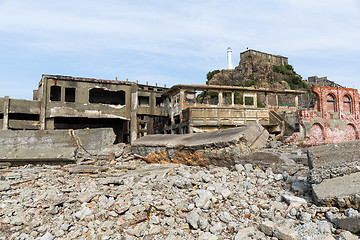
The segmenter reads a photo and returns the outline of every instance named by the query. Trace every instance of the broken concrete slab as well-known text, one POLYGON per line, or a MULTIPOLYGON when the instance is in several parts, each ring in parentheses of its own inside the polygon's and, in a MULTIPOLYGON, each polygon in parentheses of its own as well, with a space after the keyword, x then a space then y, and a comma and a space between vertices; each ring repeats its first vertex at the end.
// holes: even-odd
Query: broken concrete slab
POLYGON ((312 147, 308 149, 308 158, 310 170, 309 181, 312 185, 313 196, 314 200, 318 205, 335 206, 342 208, 347 207, 351 207, 355 209, 359 209, 360 197, 360 150, 360 141, 352 141, 348 142, 324 145, 312 147))
POLYGON ((360 231, 360 215, 356 215, 358 216, 349 217, 337 218, 337 222, 340 228, 351 232, 354 233, 359 233, 360 231))
POLYGON ((0 162, 54 162, 72 162, 76 161, 78 151, 89 153, 96 153, 107 147, 112 146, 115 140, 115 134, 111 128, 102 128, 100 129, 68 130, 43 130, 35 131, 25 130, 17 131, 5 130, 0 130, 0 162))
POLYGON ((179 163, 189 165, 207 166, 211 164, 213 165, 230 167, 236 163, 236 159, 242 156, 247 155, 256 150, 260 149, 266 144, 269 134, 261 125, 250 125, 246 126, 216 131, 179 135, 149 135, 139 139, 134 142, 131 147, 133 153, 138 154, 143 157, 148 163, 179 163))
POLYGON ((309 166, 311 170, 310 173, 310 183, 320 183, 322 180, 342 176, 360 171, 360 150, 360 141, 351 141, 349 142, 339 143, 335 144, 331 144, 316 146, 308 148, 308 156, 309 166))
POLYGON ((0 149, 23 148, 31 149, 32 148, 49 148, 51 149, 56 148, 73 147, 77 145, 80 145, 88 151, 99 151, 112 145, 115 141, 115 135, 112 128, 100 128, 96 129, 63 130, 36 130, 38 131, 26 130, 15 131, 9 130, 0 130, 0 149))
POLYGON ((349 208, 359 209, 360 197, 358 194, 360 193, 360 171, 346 176, 323 180, 320 184, 313 184, 312 187, 314 200, 318 204, 330 206, 348 207, 349 208))
POLYGON ((91 165, 79 165, 77 166, 69 169, 70 174, 71 173, 98 173, 104 171, 106 171, 108 169, 107 167, 91 165))
POLYGON ((0 149, 0 161, 11 162, 50 162, 54 161, 61 162, 74 162, 76 159, 76 149, 73 147, 67 147, 65 148, 40 148, 32 149, 22 148, 4 149, 0 149))
POLYGON ((291 175, 292 175, 296 172, 301 168, 305 168, 300 164, 297 164, 295 161, 280 153, 267 151, 266 149, 262 150, 257 151, 252 154, 244 156, 239 156, 236 160, 236 162, 241 164, 244 165, 249 163, 257 166, 263 170, 265 171, 266 169, 270 167, 274 173, 278 173, 280 174, 286 171, 287 172, 291 175))

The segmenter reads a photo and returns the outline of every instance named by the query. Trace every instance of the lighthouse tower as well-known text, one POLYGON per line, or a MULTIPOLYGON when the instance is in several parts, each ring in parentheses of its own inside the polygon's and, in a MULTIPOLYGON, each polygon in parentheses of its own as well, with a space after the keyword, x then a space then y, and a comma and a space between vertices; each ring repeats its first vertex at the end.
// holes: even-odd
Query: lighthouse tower
POLYGON ((233 69, 232 60, 231 58, 232 50, 229 46, 227 49, 227 55, 228 69, 233 69))

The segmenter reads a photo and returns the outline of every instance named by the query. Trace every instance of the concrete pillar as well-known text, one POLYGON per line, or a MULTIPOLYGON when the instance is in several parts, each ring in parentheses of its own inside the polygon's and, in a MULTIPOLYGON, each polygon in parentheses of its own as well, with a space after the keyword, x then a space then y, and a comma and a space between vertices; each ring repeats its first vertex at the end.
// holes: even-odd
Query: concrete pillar
POLYGON ((278 108, 279 103, 278 99, 278 95, 277 94, 275 95, 276 99, 276 107, 278 108))
POLYGON ((131 88, 131 95, 130 102, 131 100, 130 109, 130 143, 133 143, 137 138, 137 134, 138 126, 137 117, 138 99, 138 86, 134 84, 131 88))
POLYGON ((265 106, 268 107, 269 105, 269 97, 267 92, 265 92, 265 106))
POLYGON ((54 118, 49 118, 45 120, 46 122, 46 129, 50 130, 54 130, 55 129, 54 122, 54 118))
POLYGON ((185 92, 184 94, 185 90, 183 89, 181 89, 180 92, 180 103, 179 101, 180 107, 180 122, 182 122, 183 118, 182 109, 183 111, 184 102, 184 98, 185 92))
POLYGON ((298 95, 296 95, 295 98, 295 107, 298 108, 298 95))
POLYGON ((170 98, 171 102, 171 104, 170 102, 171 108, 170 115, 171 125, 175 125, 174 116, 174 111, 175 105, 174 100, 175 102, 174 96, 173 94, 170 98))
POLYGON ((221 106, 219 107, 223 106, 223 93, 221 90, 218 94, 218 106, 221 106))
POLYGON ((234 92, 231 92, 231 98, 232 104, 230 104, 234 107, 235 104, 234 99, 234 92))
POLYGON ((40 106, 40 120, 39 118, 40 124, 40 130, 45 130, 46 128, 46 123, 45 118, 46 120, 46 115, 47 99, 47 79, 44 78, 46 77, 42 77, 41 82, 42 86, 41 87, 42 95, 41 93, 40 106))
POLYGON ((4 98, 3 111, 3 124, 2 129, 4 130, 8 130, 9 126, 9 118, 8 118, 10 102, 9 96, 5 96, 4 98))
POLYGON ((258 107, 257 104, 257 94, 255 91, 254 98, 254 107, 257 108, 258 107))

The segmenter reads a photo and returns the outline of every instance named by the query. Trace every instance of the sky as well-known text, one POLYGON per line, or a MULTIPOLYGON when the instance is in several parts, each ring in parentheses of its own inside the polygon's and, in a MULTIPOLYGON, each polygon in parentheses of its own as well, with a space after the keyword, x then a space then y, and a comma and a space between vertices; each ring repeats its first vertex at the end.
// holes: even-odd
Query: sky
POLYGON ((5 96, 12 98, 32 99, 32 90, 37 88, 42 74, 48 74, 105 79, 114 79, 134 81, 169 87, 176 84, 205 84, 207 72, 217 69, 227 69, 226 49, 231 46, 233 66, 237 66, 240 60, 240 54, 248 48, 272 54, 285 56, 298 74, 304 79, 315 75, 321 77, 326 76, 340 85, 360 89, 360 0, 253 0, 222 1, 212 0, 149 0, 145 1, 101 0, 63 0, 59 1, 39 0, 0 0, 0 97, 5 96))

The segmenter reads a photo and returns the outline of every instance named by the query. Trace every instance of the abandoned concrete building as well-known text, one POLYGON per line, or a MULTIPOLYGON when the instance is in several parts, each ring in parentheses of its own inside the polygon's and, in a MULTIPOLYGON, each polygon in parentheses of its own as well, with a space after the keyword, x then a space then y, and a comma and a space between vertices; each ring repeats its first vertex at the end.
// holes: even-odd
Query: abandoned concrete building
POLYGON ((327 79, 327 77, 324 77, 312 76, 307 78, 309 79, 307 80, 311 85, 316 86, 323 86, 338 87, 342 87, 342 86, 332 81, 327 79))
POLYGON ((282 114, 288 112, 295 114, 305 92, 292 90, 257 89, 250 87, 195 85, 176 85, 168 89, 164 87, 144 85, 126 81, 108 80, 52 75, 43 75, 39 83, 38 89, 33 91, 33 101, 18 99, 0 98, 0 122, 3 130, 11 129, 16 130, 26 129, 30 130, 45 129, 74 129, 89 128, 112 127, 117 136, 117 142, 132 142, 136 139, 148 134, 167 133, 177 134, 221 129, 255 123, 260 123, 272 132, 279 132, 284 131, 282 114))

